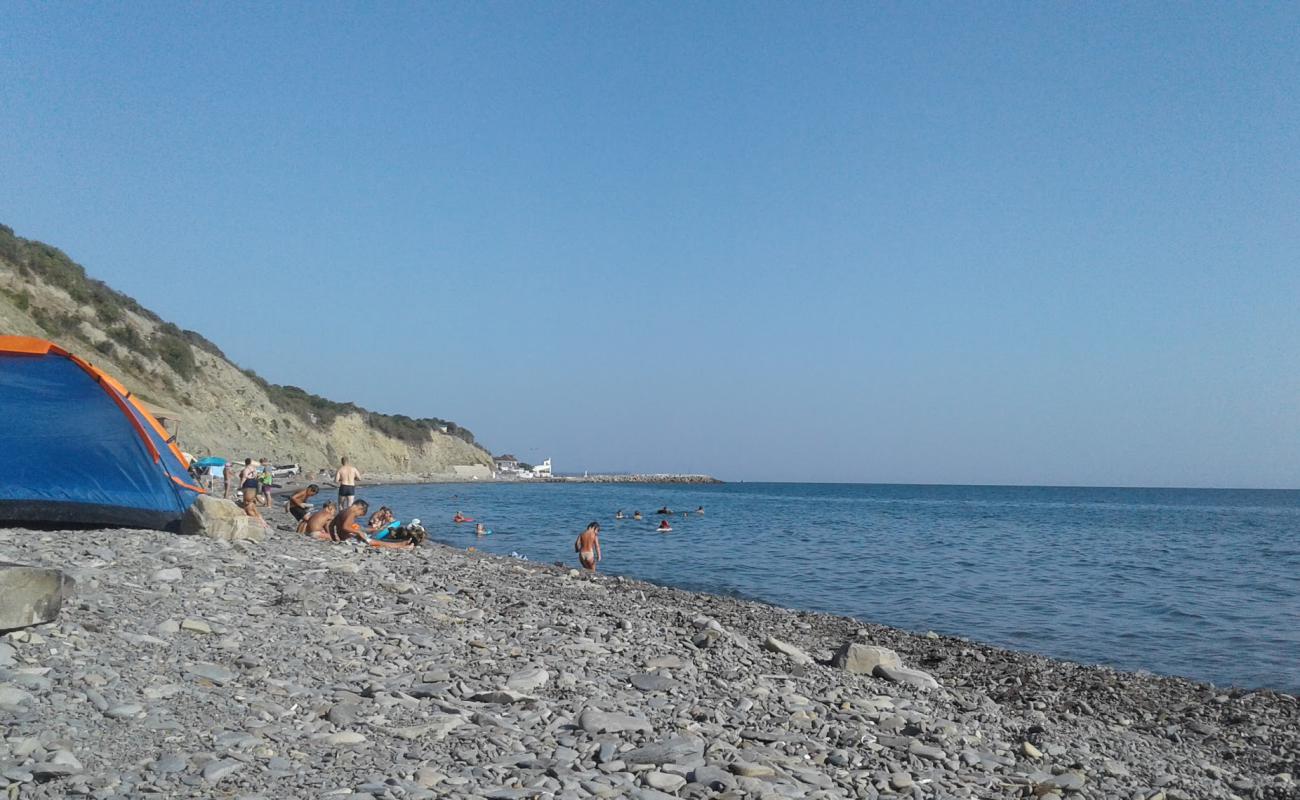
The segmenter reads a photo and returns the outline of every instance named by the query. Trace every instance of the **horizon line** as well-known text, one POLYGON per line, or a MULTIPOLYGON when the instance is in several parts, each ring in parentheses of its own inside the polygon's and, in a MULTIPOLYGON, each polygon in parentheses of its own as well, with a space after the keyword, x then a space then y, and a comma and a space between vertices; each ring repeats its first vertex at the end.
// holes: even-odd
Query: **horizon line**
MULTIPOLYGON (((1218 486, 1149 485, 1018 483, 953 483, 918 481, 902 481, 804 480, 739 479, 728 479, 704 472, 660 471, 619 471, 587 470, 592 475, 706 475, 727 484, 751 483, 757 484, 846 485, 873 486, 913 486, 975 488, 1040 488, 1063 489, 1095 489, 1219 491, 1300 492, 1300 487, 1218 486)), ((571 473, 556 473, 560 476, 571 473)))

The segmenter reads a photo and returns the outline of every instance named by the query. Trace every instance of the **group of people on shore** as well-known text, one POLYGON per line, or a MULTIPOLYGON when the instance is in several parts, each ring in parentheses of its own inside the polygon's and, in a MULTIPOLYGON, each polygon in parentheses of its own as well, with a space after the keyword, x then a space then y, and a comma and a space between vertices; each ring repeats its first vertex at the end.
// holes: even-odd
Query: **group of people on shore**
MULTIPOLYGON (((285 506, 297 523, 296 531, 317 540, 331 542, 355 541, 377 548, 405 549, 418 546, 427 535, 418 518, 403 526, 388 506, 382 506, 371 515, 368 501, 356 497, 356 489, 362 473, 344 456, 333 477, 338 491, 337 500, 328 500, 317 510, 310 501, 320 493, 320 485, 312 483, 289 496, 285 506)), ((267 460, 246 458, 236 477, 242 507, 247 515, 267 524, 258 508, 270 508, 273 471, 267 460)), ((580 564, 587 571, 594 571, 602 556, 599 538, 600 524, 592 520, 573 544, 580 564)), ((210 470, 206 476, 210 490, 217 479, 223 482, 223 496, 229 496, 229 470, 210 470)), ((677 513, 664 506, 654 512, 663 518, 655 530, 668 533, 673 529, 666 518, 677 513)), ((476 520, 457 511, 452 520, 456 523, 468 523, 476 520)), ((490 533, 481 522, 475 525, 475 535, 483 536, 490 533)), ((642 513, 637 509, 629 518, 634 521, 644 520, 642 513)), ((616 520, 629 519, 620 508, 614 515, 616 520)), ((702 516, 705 510, 701 505, 694 513, 702 516)))
POLYGON ((289 512, 298 522, 297 531, 318 540, 333 542, 345 542, 353 540, 377 548, 405 549, 418 546, 427 534, 417 518, 404 525, 387 506, 381 506, 371 515, 368 501, 356 497, 357 482, 361 479, 361 472, 344 456, 334 477, 338 490, 338 501, 328 500, 320 510, 313 511, 308 501, 320 492, 318 485, 313 483, 290 496, 287 504, 289 512))
MULTIPOLYGON (((296 531, 322 541, 338 542, 355 541, 377 548, 412 548, 424 540, 426 533, 418 518, 403 525, 388 507, 382 506, 372 514, 368 502, 356 497, 356 489, 362 473, 344 456, 334 475, 338 493, 337 500, 329 500, 318 510, 310 501, 320 493, 320 485, 313 483, 289 496, 285 506, 297 524, 296 531)), ((270 508, 273 472, 265 458, 257 463, 247 457, 235 477, 240 494, 239 503, 247 515, 267 525, 258 508, 270 508)), ((209 472, 210 478, 223 480, 223 497, 229 494, 229 473, 224 470, 218 477, 209 472)))
POLYGON ((356 499, 341 510, 334 500, 328 500, 320 510, 311 511, 305 502, 318 492, 318 486, 312 484, 292 496, 289 501, 290 512, 299 520, 297 531, 320 541, 343 542, 354 540, 373 547, 399 549, 416 547, 424 540, 426 533, 418 518, 403 525, 387 506, 382 506, 366 519, 371 507, 365 499, 356 499))

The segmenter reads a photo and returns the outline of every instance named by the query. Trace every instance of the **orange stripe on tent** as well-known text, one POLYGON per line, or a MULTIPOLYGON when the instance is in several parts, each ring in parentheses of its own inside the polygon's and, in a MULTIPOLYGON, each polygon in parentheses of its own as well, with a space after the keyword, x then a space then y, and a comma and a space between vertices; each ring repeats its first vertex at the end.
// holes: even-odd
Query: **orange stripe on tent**
POLYGON ((32 337, 6 335, 0 337, 0 352, 33 355, 45 355, 53 351, 61 355, 66 355, 66 351, 49 341, 32 337))
POLYGON ((180 463, 187 468, 190 466, 179 446, 172 438, 171 434, 143 404, 136 399, 134 395, 127 392, 125 398, 154 429, 159 436, 167 445, 180 463))
POLYGON ((201 493, 206 494, 206 490, 198 486, 189 483, 173 475, 170 475, 172 480, 179 485, 188 489, 201 493))

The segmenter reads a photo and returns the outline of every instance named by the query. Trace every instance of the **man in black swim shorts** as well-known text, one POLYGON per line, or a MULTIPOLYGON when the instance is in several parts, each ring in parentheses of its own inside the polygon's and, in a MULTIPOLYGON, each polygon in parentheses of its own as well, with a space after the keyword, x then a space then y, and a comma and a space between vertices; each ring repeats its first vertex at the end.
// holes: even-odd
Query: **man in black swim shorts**
POLYGON ((358 469, 350 464, 348 457, 343 457, 335 476, 338 487, 339 508, 344 511, 352 504, 356 489, 356 483, 361 476, 358 469))
POLYGON ((310 508, 307 504, 307 501, 318 493, 319 487, 315 484, 310 484, 308 487, 292 495, 288 502, 288 507, 291 514, 295 519, 300 522, 306 518, 310 508))

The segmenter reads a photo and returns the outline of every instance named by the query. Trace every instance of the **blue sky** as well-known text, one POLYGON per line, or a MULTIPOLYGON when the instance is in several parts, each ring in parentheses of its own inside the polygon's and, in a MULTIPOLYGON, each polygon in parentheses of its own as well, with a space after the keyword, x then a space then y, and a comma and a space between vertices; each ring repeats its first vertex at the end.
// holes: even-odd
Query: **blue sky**
POLYGON ((0 31, 0 222, 61 247, 98 276, 179 324, 200 331, 265 377, 385 411, 447 417, 466 424, 492 449, 561 468, 706 471, 731 479, 1292 487, 1300 484, 1300 16, 1297 4, 510 4, 134 4, 8 4, 0 31))

